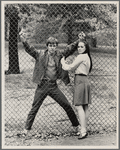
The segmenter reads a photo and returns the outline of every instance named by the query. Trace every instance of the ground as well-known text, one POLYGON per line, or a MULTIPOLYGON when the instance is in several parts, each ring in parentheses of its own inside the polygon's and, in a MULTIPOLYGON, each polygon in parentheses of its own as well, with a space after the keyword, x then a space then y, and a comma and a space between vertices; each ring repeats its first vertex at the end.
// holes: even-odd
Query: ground
POLYGON ((51 148, 80 148, 78 149, 82 148, 82 145, 85 148, 100 148, 101 146, 105 148, 109 148, 107 147, 111 148, 109 149, 114 148, 114 150, 117 146, 117 137, 115 132, 110 132, 112 133, 106 134, 107 133, 102 134, 88 135, 88 137, 84 139, 80 140, 77 139, 77 136, 62 136, 55 138, 57 137, 47 139, 35 138, 30 138, 26 139, 22 137, 23 138, 15 137, 10 138, 6 138, 6 146, 10 147, 7 145, 15 146, 15 145, 19 147, 20 148, 19 146, 27 146, 28 149, 30 145, 30 148, 47 148, 48 145, 50 149, 51 148), (15 141, 16 139, 16 143, 15 141), (33 146, 35 147, 32 147, 33 146), (37 147, 38 146, 40 147, 37 147))

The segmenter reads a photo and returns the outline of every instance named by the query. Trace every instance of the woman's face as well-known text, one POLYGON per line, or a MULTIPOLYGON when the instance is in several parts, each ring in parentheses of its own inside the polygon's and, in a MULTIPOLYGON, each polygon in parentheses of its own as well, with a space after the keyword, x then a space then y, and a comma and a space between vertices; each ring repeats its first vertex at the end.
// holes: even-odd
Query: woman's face
POLYGON ((86 50, 85 44, 83 42, 79 42, 78 45, 78 53, 81 54, 86 50))

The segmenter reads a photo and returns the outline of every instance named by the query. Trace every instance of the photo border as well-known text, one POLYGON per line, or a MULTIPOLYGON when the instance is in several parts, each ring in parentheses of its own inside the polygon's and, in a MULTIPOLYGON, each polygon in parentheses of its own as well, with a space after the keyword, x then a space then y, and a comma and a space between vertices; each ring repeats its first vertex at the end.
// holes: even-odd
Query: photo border
MULTIPOLYGON (((4 28, 4 21, 3 8, 2 7, 1 10, 0 12, 1 16, 1 22, 0 26, 2 30, 1 35, 1 49, 0 53, 1 59, 1 81, 0 79, 1 87, 1 104, 0 102, 1 110, 1 114, 0 112, 1 118, 1 149, 9 149, 6 147, 2 147, 4 134, 4 121, 3 117, 4 105, 3 106, 4 98, 4 84, 5 86, 4 80, 5 82, 4 78, 5 74, 4 76, 4 50, 3 52, 4 46, 4 32, 3 34, 4 28)), ((120 114, 119 107, 120 109, 119 99, 120 95, 119 88, 119 83, 120 73, 119 66, 120 62, 119 57, 119 32, 120 34, 119 27, 119 12, 118 13, 118 17, 117 28, 118 33, 117 36, 117 67, 117 93, 118 99, 117 97, 118 102, 118 106, 117 108, 118 112, 117 119, 118 132, 117 137, 118 143, 119 145, 117 145, 119 149, 120 146, 119 139, 120 135, 119 126, 120 119, 119 112, 120 114)), ((77 1, 70 1, 66 0, 60 1, 47 1, 49 0, 41 1, 37 1, 27 0, 25 1, 0 1, 1 6, 1 8, 3 4, 4 3, 8 2, 9 3, 19 3, 17 2, 24 3, 30 3, 28 2, 36 3, 34 2, 39 3, 43 2, 46 3, 48 2, 53 3, 62 3, 64 2, 69 3, 73 3, 77 2, 84 3, 88 2, 89 3, 98 3, 102 2, 102 3, 106 2, 110 3, 111 2, 118 2, 118 9, 116 10, 119 11, 119 1, 120 0, 116 1, 101 1, 103 0, 97 1, 90 1, 90 2, 85 0, 77 1)), ((23 148, 28 149, 33 149, 33 147, 35 147, 35 149, 63 149, 71 149, 71 146, 72 148, 73 149, 91 149, 91 148, 95 149, 99 149, 98 147, 94 148, 93 146, 86 146, 86 148, 79 146, 79 148, 73 148, 71 145, 66 148, 66 146, 63 148, 55 146, 50 148, 50 146, 45 148, 44 148, 45 146, 42 148, 40 148, 40 146, 37 147, 35 146, 31 147, 33 146, 27 147, 29 146, 23 148)), ((8 147, 11 149, 20 149, 21 147, 20 145, 20 148, 15 146, 14 148, 12 147, 8 147)), ((99 146, 103 149, 107 147, 102 146, 104 147, 99 146)), ((111 146, 107 148, 110 149, 111 149, 111 146)))

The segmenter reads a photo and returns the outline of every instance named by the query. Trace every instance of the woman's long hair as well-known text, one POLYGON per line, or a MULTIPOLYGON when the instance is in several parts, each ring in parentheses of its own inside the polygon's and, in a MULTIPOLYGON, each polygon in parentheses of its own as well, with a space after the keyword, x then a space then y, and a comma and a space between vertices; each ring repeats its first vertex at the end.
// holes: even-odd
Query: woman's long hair
POLYGON ((83 53, 83 54, 87 53, 90 59, 90 65, 91 63, 89 71, 90 73, 92 69, 92 59, 90 53, 90 49, 88 44, 85 40, 83 43, 85 44, 86 49, 83 53))

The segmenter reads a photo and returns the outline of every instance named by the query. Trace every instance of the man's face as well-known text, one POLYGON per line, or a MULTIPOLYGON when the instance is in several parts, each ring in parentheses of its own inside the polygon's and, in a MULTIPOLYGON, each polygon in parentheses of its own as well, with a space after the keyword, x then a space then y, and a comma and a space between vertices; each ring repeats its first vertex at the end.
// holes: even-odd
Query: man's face
POLYGON ((49 42, 47 49, 48 47, 48 50, 50 54, 54 54, 56 50, 57 44, 56 43, 52 43, 50 44, 49 42))

